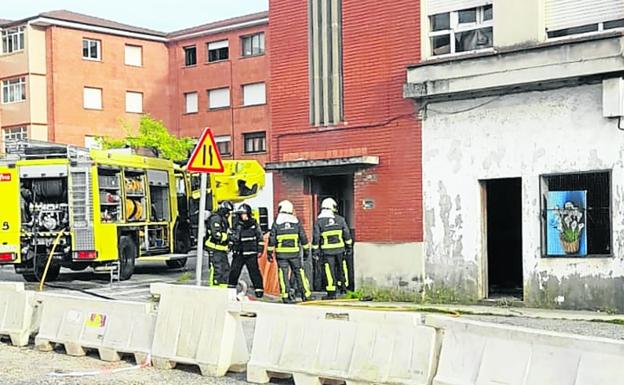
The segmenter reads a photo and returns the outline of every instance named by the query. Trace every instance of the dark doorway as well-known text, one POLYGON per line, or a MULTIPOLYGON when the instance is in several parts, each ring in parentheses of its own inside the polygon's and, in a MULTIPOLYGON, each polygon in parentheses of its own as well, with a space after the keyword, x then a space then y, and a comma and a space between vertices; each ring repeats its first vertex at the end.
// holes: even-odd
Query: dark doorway
MULTIPOLYGON (((354 204, 354 197, 353 174, 344 174, 340 175, 310 176, 310 185, 313 202, 313 217, 311 223, 315 223, 317 215, 320 211, 321 203, 324 199, 330 197, 336 200, 338 204, 338 214, 344 217, 350 227, 353 239, 356 240, 353 216, 354 204)), ((325 284, 325 276, 323 267, 317 263, 313 267, 313 282, 314 290, 323 292, 325 284)), ((354 280, 353 259, 348 259, 347 262, 349 274, 349 290, 354 290, 354 280)))
POLYGON ((317 176, 311 177, 312 191, 314 202, 313 201, 315 216, 320 211, 321 203, 324 199, 330 197, 336 200, 338 204, 338 213, 346 219, 350 226, 353 226, 353 174, 345 175, 317 176))
POLYGON ((511 297, 522 299, 523 291, 522 236, 522 190, 520 178, 484 180, 486 192, 487 230, 487 249, 488 297, 511 297))

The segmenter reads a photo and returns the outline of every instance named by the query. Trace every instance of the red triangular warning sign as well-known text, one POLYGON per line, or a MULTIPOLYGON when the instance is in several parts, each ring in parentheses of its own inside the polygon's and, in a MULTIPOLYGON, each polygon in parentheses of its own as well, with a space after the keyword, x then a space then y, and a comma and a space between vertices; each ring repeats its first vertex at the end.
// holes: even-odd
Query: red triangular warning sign
POLYGON ((192 172, 209 173, 220 173, 224 171, 224 166, 220 155, 212 132, 210 128, 206 128, 203 132, 195 148, 187 165, 187 170, 192 172))

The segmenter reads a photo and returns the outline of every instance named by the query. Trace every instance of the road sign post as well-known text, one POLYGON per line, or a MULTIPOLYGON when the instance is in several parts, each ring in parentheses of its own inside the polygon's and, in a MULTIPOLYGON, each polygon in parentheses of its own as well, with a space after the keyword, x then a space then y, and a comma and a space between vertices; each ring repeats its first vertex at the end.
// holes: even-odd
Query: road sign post
POLYGON ((220 173, 224 171, 224 167, 212 132, 208 127, 203 132, 198 143, 195 148, 187 165, 187 171, 201 173, 200 188, 200 204, 198 218, 197 250, 196 273, 196 285, 201 286, 203 262, 203 247, 206 230, 205 229, 206 193, 208 186, 208 173, 220 173))

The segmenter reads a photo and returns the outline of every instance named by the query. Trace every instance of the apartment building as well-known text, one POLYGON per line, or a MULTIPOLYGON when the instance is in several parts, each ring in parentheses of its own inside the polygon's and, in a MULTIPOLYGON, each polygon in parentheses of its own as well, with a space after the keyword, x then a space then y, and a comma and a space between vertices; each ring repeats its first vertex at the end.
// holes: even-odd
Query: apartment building
POLYGON ((272 126, 270 162, 265 167, 275 171, 275 200, 290 199, 295 205, 297 214, 309 231, 318 213, 321 200, 331 196, 339 202, 339 210, 347 219, 355 235, 355 259, 350 282, 370 286, 415 289, 422 283, 422 216, 420 172, 421 162, 420 123, 415 117, 411 101, 403 99, 402 90, 406 66, 420 60, 420 10, 417 2, 402 0, 368 2, 340 0, 311 0, 304 2, 271 0, 269 8, 271 45, 270 64, 271 79, 270 90, 272 126))
POLYGON ((164 122, 171 132, 181 136, 198 137, 204 127, 212 127, 224 157, 251 158, 264 162, 268 154, 267 138, 270 127, 267 98, 268 66, 266 43, 267 13, 259 13, 177 31, 168 34, 67 11, 52 11, 18 21, 0 21, 2 37, 2 51, 0 55, 0 80, 3 88, 0 107, 2 142, 27 138, 86 146, 96 145, 95 136, 125 137, 127 131, 124 126, 135 126, 144 112, 164 122))
POLYGON ((122 121, 134 126, 142 114, 147 112, 167 123, 170 119, 167 103, 162 103, 169 98, 167 50, 165 34, 66 11, 52 11, 22 20, 2 24, 2 52, 0 56, 0 76, 3 90, 1 104, 3 141, 26 137, 34 139, 81 145, 92 145, 94 136, 123 136, 122 121))
POLYGON ((267 158, 267 136, 270 126, 267 90, 269 74, 267 48, 268 13, 263 12, 178 31, 168 35, 168 44, 172 93, 170 130, 181 136, 197 136, 198 130, 207 126, 212 128, 222 155, 239 159, 251 157, 264 162, 267 158))
POLYGON ((421 62, 408 67, 404 95, 415 102, 416 110, 422 117, 425 260, 426 289, 467 300, 500 298, 523 299, 528 305, 555 308, 582 308, 624 311, 624 206, 622 183, 624 179, 624 56, 624 6, 621 0, 537 0, 517 1, 495 0, 424 0, 421 4, 421 62))

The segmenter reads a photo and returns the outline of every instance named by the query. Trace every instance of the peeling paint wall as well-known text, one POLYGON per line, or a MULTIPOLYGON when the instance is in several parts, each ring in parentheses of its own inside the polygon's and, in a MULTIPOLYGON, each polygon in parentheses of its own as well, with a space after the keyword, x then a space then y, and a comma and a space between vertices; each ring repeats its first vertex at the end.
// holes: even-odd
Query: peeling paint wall
POLYGON ((430 289, 445 287, 459 291, 467 299, 481 298, 486 291, 484 280, 483 226, 480 180, 517 177, 522 177, 523 213, 523 269, 525 300, 528 304, 546 307, 614 309, 624 311, 624 188, 622 184, 624 169, 624 132, 617 130, 617 120, 602 118, 602 84, 595 84, 538 92, 530 92, 497 97, 429 104, 423 124, 423 171, 426 281, 430 289), (541 232, 539 190, 541 174, 612 169, 612 241, 614 258, 541 258, 540 236, 541 232))

